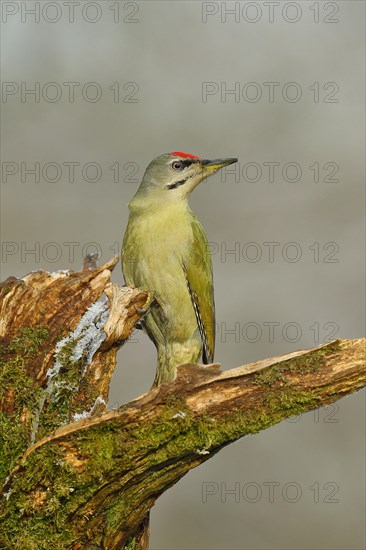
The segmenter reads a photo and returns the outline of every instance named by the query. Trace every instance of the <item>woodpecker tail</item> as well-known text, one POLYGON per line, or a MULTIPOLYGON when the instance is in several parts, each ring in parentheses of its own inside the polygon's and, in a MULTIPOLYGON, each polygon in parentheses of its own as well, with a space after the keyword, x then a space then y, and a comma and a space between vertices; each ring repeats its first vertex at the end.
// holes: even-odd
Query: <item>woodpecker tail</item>
POLYGON ((183 343, 177 342, 170 343, 157 349, 158 355, 158 361, 156 373, 153 385, 152 387, 156 387, 162 384, 175 380, 177 372, 177 367, 182 364, 193 363, 197 363, 202 353, 202 343, 200 339, 193 339, 183 343))

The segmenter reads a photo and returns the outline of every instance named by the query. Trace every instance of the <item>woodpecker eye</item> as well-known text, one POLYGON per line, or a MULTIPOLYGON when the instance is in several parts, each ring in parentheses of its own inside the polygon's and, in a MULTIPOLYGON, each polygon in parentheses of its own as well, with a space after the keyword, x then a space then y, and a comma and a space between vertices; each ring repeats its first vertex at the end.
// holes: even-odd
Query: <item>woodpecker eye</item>
POLYGON ((172 163, 172 167, 174 171, 175 170, 178 171, 183 169, 183 163, 180 161, 175 161, 172 163))

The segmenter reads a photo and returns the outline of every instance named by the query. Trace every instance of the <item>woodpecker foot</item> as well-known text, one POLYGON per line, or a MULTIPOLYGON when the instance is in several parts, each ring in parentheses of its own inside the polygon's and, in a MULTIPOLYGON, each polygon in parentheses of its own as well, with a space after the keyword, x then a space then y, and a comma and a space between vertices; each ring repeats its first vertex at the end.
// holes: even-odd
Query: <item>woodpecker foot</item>
POLYGON ((150 305, 146 308, 139 308, 138 306, 134 306, 137 313, 141 316, 139 321, 136 322, 135 327, 138 330, 143 330, 143 327, 141 321, 142 317, 143 317, 148 313, 150 309, 150 305))
POLYGON ((134 306, 137 313, 141 316, 145 316, 150 310, 152 306, 156 303, 157 303, 154 297, 152 297, 148 299, 144 308, 141 308, 137 306, 134 306))
POLYGON ((149 311, 150 307, 149 305, 147 308, 141 308, 137 306, 135 306, 135 308, 136 312, 140 314, 140 315, 144 315, 149 311))

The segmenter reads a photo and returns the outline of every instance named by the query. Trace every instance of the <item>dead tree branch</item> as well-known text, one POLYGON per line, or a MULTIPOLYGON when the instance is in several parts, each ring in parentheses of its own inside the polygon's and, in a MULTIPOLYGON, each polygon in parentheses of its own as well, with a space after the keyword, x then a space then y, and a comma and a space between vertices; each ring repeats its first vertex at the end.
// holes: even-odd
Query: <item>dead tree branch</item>
POLYGON ((149 511, 158 497, 189 471, 210 458, 226 445, 248 434, 256 433, 289 417, 333 402, 366 386, 365 340, 337 340, 316 348, 261 361, 228 371, 220 371, 220 365, 181 365, 176 381, 161 386, 116 410, 106 411, 109 385, 116 362, 116 351, 130 335, 139 316, 135 306, 143 308, 149 297, 146 292, 127 287, 121 288, 110 282, 111 271, 116 263, 116 259, 101 267, 76 273, 66 272, 51 274, 42 271, 30 274, 22 279, 11 278, 0 285, 0 336, 2 345, 0 383, 1 436, 2 440, 0 475, 4 484, 1 517, 3 528, 0 541, 4 548, 21 549, 64 548, 87 549, 147 548, 147 527, 149 511), (101 302, 103 291, 108 298, 101 302))

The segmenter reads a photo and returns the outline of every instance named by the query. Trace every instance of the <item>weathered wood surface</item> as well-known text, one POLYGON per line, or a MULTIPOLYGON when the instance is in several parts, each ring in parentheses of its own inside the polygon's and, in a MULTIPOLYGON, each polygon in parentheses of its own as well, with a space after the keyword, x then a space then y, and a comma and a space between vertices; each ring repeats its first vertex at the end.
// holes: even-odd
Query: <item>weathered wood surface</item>
POLYGON ((109 281, 116 259, 100 267, 80 272, 32 273, 21 279, 10 278, 0 285, 0 334, 1 344, 0 401, 2 442, 0 475, 4 484, 1 511, 0 547, 16 549, 68 548, 139 549, 148 547, 148 514, 156 499, 190 470, 208 459, 226 445, 247 434, 255 433, 291 416, 331 403, 366 385, 365 340, 337 340, 311 350, 297 352, 222 372, 219 365, 185 365, 180 367, 175 381, 155 389, 116 410, 106 411, 109 385, 116 363, 116 351, 130 335, 140 315, 137 308, 143 308, 150 298, 146 292, 127 287, 121 288, 109 281))

